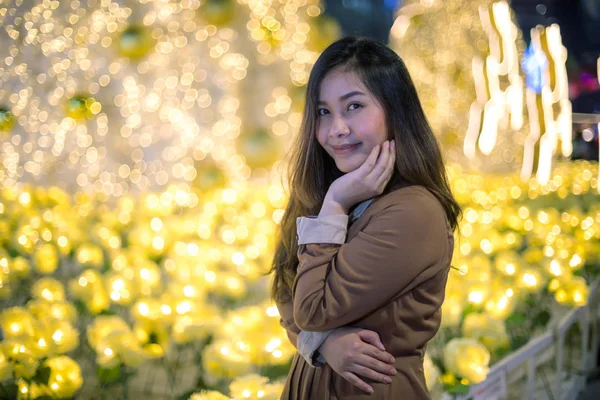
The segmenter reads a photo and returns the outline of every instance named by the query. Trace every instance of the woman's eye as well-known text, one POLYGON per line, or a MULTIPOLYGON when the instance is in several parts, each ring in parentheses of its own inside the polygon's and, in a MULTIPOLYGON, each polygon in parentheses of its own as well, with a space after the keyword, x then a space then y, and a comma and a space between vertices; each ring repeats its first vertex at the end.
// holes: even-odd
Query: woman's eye
POLYGON ((352 103, 348 106, 348 110, 354 110, 361 107, 361 105, 357 103, 352 103))
POLYGON ((317 110, 318 115, 321 116, 326 115, 328 112, 329 111, 323 108, 317 110))

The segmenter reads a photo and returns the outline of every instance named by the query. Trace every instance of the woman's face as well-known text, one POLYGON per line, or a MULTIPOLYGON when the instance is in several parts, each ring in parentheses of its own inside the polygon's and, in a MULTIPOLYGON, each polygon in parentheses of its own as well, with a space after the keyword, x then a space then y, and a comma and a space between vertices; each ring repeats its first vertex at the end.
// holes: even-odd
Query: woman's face
POLYGON ((326 75, 321 84, 317 106, 318 110, 317 135, 318 142, 334 160, 338 169, 344 173, 352 172, 362 165, 374 147, 387 140, 387 130, 384 111, 374 97, 366 88, 354 73, 335 70, 326 75))

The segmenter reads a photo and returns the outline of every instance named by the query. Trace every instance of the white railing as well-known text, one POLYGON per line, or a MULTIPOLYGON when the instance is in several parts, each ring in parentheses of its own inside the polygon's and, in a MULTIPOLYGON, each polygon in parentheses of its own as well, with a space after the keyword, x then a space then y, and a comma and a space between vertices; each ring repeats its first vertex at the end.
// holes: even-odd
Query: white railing
POLYGON ((552 330, 532 340, 520 349, 493 365, 485 381, 471 387, 468 394, 453 396, 444 393, 443 400, 478 400, 531 399, 575 400, 585 386, 587 374, 596 366, 600 334, 599 330, 600 316, 600 280, 596 280, 590 287, 587 305, 572 310, 560 320, 552 330), (567 334, 577 323, 581 332, 581 343, 576 362, 574 371, 565 368, 565 355, 567 334), (546 376, 547 371, 551 379, 546 376), (544 367, 546 371, 540 371, 544 367))

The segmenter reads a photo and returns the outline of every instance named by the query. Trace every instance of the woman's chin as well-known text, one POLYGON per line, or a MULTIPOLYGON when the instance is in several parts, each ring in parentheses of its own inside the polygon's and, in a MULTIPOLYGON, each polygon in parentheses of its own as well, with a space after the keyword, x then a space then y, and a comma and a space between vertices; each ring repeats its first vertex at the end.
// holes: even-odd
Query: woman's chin
POLYGON ((341 163, 336 163, 337 168, 343 173, 345 174, 353 171, 357 169, 361 165, 355 165, 354 163, 340 162, 341 163))

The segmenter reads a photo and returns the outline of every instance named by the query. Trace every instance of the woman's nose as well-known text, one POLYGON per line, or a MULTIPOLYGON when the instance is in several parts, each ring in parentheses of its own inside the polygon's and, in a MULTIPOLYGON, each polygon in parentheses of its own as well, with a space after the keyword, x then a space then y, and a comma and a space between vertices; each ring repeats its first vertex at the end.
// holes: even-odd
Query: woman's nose
POLYGON ((332 123, 329 134, 332 136, 337 137, 346 135, 350 133, 350 130, 348 125, 342 116, 338 116, 334 117, 332 123))

